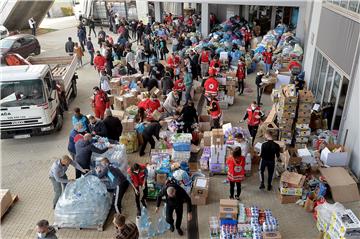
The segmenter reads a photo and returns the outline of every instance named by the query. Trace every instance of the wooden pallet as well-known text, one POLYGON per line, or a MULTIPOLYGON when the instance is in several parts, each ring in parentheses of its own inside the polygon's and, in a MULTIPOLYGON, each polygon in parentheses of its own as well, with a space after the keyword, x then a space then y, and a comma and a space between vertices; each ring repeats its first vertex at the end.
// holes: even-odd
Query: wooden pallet
POLYGON ((56 230, 63 229, 74 229, 79 231, 82 230, 91 230, 104 231, 104 229, 105 221, 103 224, 95 226, 88 227, 84 228, 80 227, 71 227, 63 226, 65 227, 60 227, 56 225, 53 225, 53 226, 56 230))
POLYGON ((12 195, 12 199, 11 204, 10 204, 6 207, 5 212, 1 217, 1 219, 6 215, 8 211, 14 204, 14 203, 18 201, 18 195, 12 195))
POLYGON ((67 71, 67 67, 62 66, 58 66, 52 69, 52 75, 55 77, 63 76, 66 72, 67 71))

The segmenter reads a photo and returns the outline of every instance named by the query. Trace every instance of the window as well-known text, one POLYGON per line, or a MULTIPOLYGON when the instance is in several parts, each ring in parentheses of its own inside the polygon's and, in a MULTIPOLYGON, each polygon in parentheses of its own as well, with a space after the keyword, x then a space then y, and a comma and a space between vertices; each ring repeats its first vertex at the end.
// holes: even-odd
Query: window
POLYGON ((344 109, 346 98, 349 82, 349 80, 345 77, 343 77, 341 86, 340 93, 337 105, 336 110, 332 124, 332 129, 337 130, 339 130, 342 117, 344 109))
POLYGON ((321 103, 322 96, 323 92, 325 79, 327 70, 328 61, 324 58, 322 61, 321 67, 320 71, 319 80, 316 93, 316 102, 321 103))
POLYGON ((354 12, 358 12, 359 2, 358 0, 350 0, 349 3, 349 7, 348 9, 354 12))
POLYGON ((328 100, 330 94, 330 90, 332 89, 330 89, 333 79, 334 73, 334 69, 329 65, 328 71, 326 79, 325 87, 324 92, 324 96, 322 101, 323 103, 328 102, 329 102, 329 98, 328 100))
POLYGON ((318 83, 319 73, 321 63, 322 59, 322 55, 317 51, 315 51, 315 62, 317 62, 313 65, 314 69, 313 70, 314 74, 312 78, 314 80, 310 82, 310 88, 315 95, 316 91, 316 88, 318 83))
POLYGON ((328 3, 331 3, 338 6, 356 13, 360 13, 360 6, 359 8, 360 3, 359 0, 327 0, 328 3))
POLYGON ((334 104, 335 105, 337 98, 337 96, 339 88, 341 77, 336 71, 335 74, 332 90, 331 94, 330 103, 334 104))
POLYGON ((341 7, 346 8, 347 8, 348 2, 348 0, 341 0, 340 5, 341 7))

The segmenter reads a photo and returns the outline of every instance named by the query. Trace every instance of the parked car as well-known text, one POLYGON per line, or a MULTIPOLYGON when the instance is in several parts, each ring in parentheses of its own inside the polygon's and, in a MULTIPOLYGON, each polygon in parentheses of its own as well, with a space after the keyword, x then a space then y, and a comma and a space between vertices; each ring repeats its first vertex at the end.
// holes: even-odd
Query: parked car
POLYGON ((17 34, 19 35, 15 35, 7 37, 1 40, 0 41, 0 51, 2 55, 6 55, 8 53, 17 53, 23 57, 26 58, 30 55, 32 54, 39 55, 41 51, 41 48, 39 43, 35 36, 27 34, 17 34))

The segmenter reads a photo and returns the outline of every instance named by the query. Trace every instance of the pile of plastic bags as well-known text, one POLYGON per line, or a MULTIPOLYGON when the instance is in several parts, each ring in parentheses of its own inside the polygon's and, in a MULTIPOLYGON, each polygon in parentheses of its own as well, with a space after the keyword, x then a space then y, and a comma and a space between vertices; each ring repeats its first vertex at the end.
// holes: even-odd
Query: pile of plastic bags
POLYGON ((132 153, 137 151, 139 147, 138 142, 137 133, 135 132, 124 132, 120 137, 120 143, 124 145, 125 145, 126 151, 127 154, 132 153))
POLYGON ((159 235, 163 234, 170 229, 170 225, 166 222, 165 217, 166 219, 166 204, 165 204, 160 216, 158 219, 156 224, 152 222, 151 223, 151 218, 149 217, 148 210, 144 207, 143 207, 141 212, 141 216, 136 218, 136 223, 139 230, 140 237, 138 238, 142 239, 153 238, 159 235))
POLYGON ((101 159, 106 158, 108 158, 110 162, 114 167, 118 167, 122 172, 122 173, 126 175, 127 174, 128 162, 127 158, 126 149, 124 145, 122 144, 119 144, 115 145, 104 153, 102 154, 92 153, 92 157, 91 159, 92 163, 92 167, 94 168, 100 164, 101 159))
POLYGON ((106 219, 110 209, 112 200, 111 196, 107 191, 106 187, 96 176, 88 175, 89 176, 84 176, 78 179, 74 182, 68 184, 58 201, 55 209, 54 218, 54 224, 59 227, 82 228, 89 228, 102 227, 106 219))

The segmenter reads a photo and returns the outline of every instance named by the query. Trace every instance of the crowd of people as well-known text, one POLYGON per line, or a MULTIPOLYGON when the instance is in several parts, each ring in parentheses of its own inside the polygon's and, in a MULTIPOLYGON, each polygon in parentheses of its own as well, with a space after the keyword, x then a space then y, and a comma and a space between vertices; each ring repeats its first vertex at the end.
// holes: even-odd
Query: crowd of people
MULTIPOLYGON (((109 97, 111 92, 110 83, 111 77, 142 73, 141 81, 133 82, 129 86, 146 88, 150 92, 156 87, 161 90, 161 98, 157 93, 145 93, 143 98, 138 104, 138 112, 135 118, 137 132, 142 143, 138 154, 143 157, 148 143, 153 150, 156 144, 154 137, 158 140, 162 124, 159 118, 154 117, 154 112, 160 112, 163 117, 172 116, 176 122, 177 132, 192 133, 196 130, 199 119, 194 103, 194 85, 203 86, 208 112, 212 120, 212 128, 221 128, 223 115, 218 99, 219 85, 216 76, 224 62, 220 60, 220 56, 212 49, 203 46, 200 50, 183 51, 197 44, 201 39, 196 33, 200 25, 200 19, 197 15, 176 17, 166 13, 162 23, 154 22, 150 17, 147 25, 140 21, 129 21, 112 13, 110 20, 110 31, 119 37, 115 40, 102 28, 96 33, 93 19, 88 19, 88 32, 82 21, 76 30, 80 42, 75 42, 69 37, 64 50, 71 56, 75 55, 78 60, 78 66, 82 67, 82 58, 87 50, 90 56, 90 62, 99 78, 99 85, 93 88, 92 115, 88 117, 82 114, 79 108, 75 108, 72 118, 73 128, 70 133, 68 146, 69 156, 65 155, 53 163, 49 174, 54 190, 53 208, 58 200, 66 185, 75 179, 68 179, 66 172, 71 164, 76 170, 76 179, 89 172, 92 152, 102 154, 117 144, 122 133, 122 122, 112 115, 109 97), (111 145, 104 149, 97 149, 93 143, 99 137, 107 137, 111 145), (97 49, 96 51, 91 36, 92 31, 97 39, 97 49), (171 50, 167 47, 171 40, 171 50)), ((116 238, 138 238, 138 229, 134 223, 125 223, 125 218, 122 214, 121 201, 129 186, 134 190, 137 216, 141 216, 141 205, 147 207, 146 199, 148 190, 146 181, 147 173, 146 166, 135 162, 127 171, 127 176, 117 168, 112 166, 106 157, 96 169, 96 174, 99 178, 108 177, 110 171, 117 185, 114 193, 116 214, 113 222, 116 228, 116 238)), ((191 199, 185 191, 177 185, 169 183, 163 189, 157 199, 156 212, 164 195, 167 202, 166 220, 170 225, 171 232, 177 229, 179 234, 184 235, 181 226, 184 202, 188 204, 188 220, 192 220, 191 207, 191 199), (176 212, 177 220, 174 226, 173 212, 176 212)), ((244 178, 245 157, 248 147, 242 135, 238 135, 237 140, 241 147, 235 147, 226 162, 229 168, 228 177, 230 184, 230 199, 239 199, 241 192, 241 182, 244 178), (235 196, 235 185, 238 191, 235 196)), ((264 53, 264 60, 266 64, 265 74, 261 72, 257 73, 258 98, 247 108, 243 121, 247 120, 248 127, 253 143, 263 115, 261 108, 261 77, 269 73, 271 66, 271 50, 264 53)), ((267 167, 269 173, 267 188, 270 191, 275 162, 275 157, 279 157, 279 147, 272 139, 271 133, 267 132, 265 138, 269 141, 262 146, 261 181, 260 189, 264 188, 264 172, 267 167)), ((242 56, 237 62, 236 75, 239 95, 244 94, 244 85, 247 75, 245 60, 242 56)), ((53 236, 53 230, 46 221, 40 221, 37 225, 38 237, 44 233, 53 236)), ((247 31, 244 38, 246 49, 252 36, 251 31, 247 31)), ((212 15, 211 24, 215 24, 217 20, 212 15)), ((45 238, 57 238, 55 236, 45 238)))

